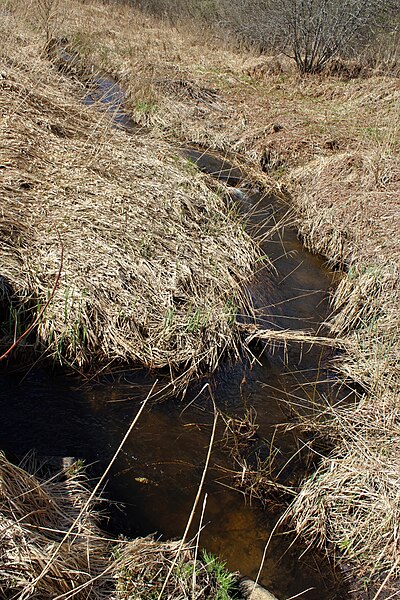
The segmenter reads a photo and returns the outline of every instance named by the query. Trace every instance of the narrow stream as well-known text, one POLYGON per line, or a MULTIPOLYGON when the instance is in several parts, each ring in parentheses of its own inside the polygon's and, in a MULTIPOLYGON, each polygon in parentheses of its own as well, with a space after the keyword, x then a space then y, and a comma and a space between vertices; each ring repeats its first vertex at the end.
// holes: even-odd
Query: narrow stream
MULTIPOLYGON (((49 366, 32 368, 28 373, 0 371, 0 406, 3 422, 0 437, 0 447, 8 453, 20 456, 34 448, 40 456, 75 456, 85 460, 92 476, 98 476, 108 464, 152 383, 152 377, 142 371, 132 371, 91 385, 49 366)), ((207 393, 196 398, 196 390, 192 390, 182 403, 174 399, 148 409, 129 438, 114 466, 105 491, 107 498, 113 501, 110 520, 107 525, 114 533, 122 532, 129 536, 153 534, 166 538, 182 536, 200 480, 207 451, 213 417, 207 393)), ((287 353, 262 351, 251 368, 243 364, 222 364, 215 383, 215 397, 219 409, 227 414, 241 416, 250 405, 254 410, 265 449, 272 438, 284 461, 298 449, 299 440, 293 434, 275 435, 275 425, 288 422, 291 413, 285 400, 292 396, 309 405, 313 381, 322 380, 321 391, 329 388, 330 372, 322 368, 328 352, 321 356, 321 349, 292 346, 287 353)), ((263 243, 263 250, 271 259, 276 270, 272 288, 262 269, 249 290, 254 299, 260 325, 317 331, 329 313, 328 297, 335 276, 326 269, 321 259, 306 252, 291 227, 281 227, 271 238, 263 243)), ((266 543, 280 513, 275 508, 263 510, 256 500, 251 504, 237 491, 231 489, 232 480, 226 470, 232 469, 232 460, 225 444, 223 426, 221 421, 205 486, 208 495, 200 545, 219 555, 230 568, 252 578, 256 577, 266 543)), ((300 556, 304 549, 289 536, 274 536, 267 552, 259 582, 283 600, 307 590, 301 597, 309 600, 342 599, 330 568, 320 557, 300 556)), ((257 191, 242 195, 239 189, 243 181, 242 173, 221 159, 194 149, 181 150, 203 170, 236 187, 232 192, 251 205, 257 202, 258 210, 253 219, 259 223, 269 214, 272 220, 264 226, 265 232, 282 213, 283 207, 275 198, 261 198, 257 191)), ((118 125, 124 128, 123 92, 109 79, 99 81, 97 98, 92 90, 86 104, 96 104, 102 89, 107 91, 108 105, 120 118, 118 125)), ((193 536, 199 525, 197 520, 193 526, 193 536)), ((131 122, 127 121, 128 129, 132 132, 131 122)))

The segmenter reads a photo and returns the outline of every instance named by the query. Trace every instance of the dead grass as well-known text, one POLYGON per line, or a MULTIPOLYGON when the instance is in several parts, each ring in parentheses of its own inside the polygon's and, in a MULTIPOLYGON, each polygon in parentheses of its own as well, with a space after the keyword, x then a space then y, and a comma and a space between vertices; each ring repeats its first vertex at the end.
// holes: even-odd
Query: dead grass
POLYGON ((357 573, 371 585, 389 579, 394 580, 400 576, 399 563, 400 541, 398 531, 400 504, 400 472, 399 468, 400 430, 398 423, 398 405, 395 394, 398 390, 388 390, 379 394, 366 393, 356 408, 335 407, 329 411, 324 410, 324 417, 316 427, 315 421, 309 425, 334 442, 335 450, 329 457, 324 459, 315 474, 306 480, 291 508, 297 531, 312 543, 329 550, 336 557, 357 566, 357 573))
MULTIPOLYGON (((121 546, 121 550, 117 550, 118 571, 120 575, 117 581, 118 598, 157 598, 161 592, 163 598, 178 600, 183 600, 195 598, 200 599, 230 598, 228 590, 224 596, 223 588, 213 572, 212 561, 207 561, 207 556, 199 556, 197 561, 194 561, 193 550, 187 543, 180 551, 180 542, 161 542, 148 538, 141 538, 128 545, 121 546), (168 583, 162 592, 163 584, 168 575, 168 583), (172 573, 169 577, 171 567, 173 567, 172 573), (179 558, 175 558, 179 551, 179 558)), ((235 580, 235 576, 226 573, 232 584, 235 580)))
POLYGON ((56 598, 83 585, 83 590, 76 593, 75 598, 109 598, 111 578, 107 556, 109 544, 98 528, 96 515, 91 505, 80 515, 89 495, 81 474, 77 473, 67 477, 53 477, 44 482, 8 462, 4 455, 0 453, 0 545, 1 549, 0 588, 2 598, 56 598), (68 540, 63 543, 64 534, 77 519, 76 524, 68 540), (49 569, 42 575, 43 567, 49 563, 49 569), (55 549, 58 554, 53 558, 55 549))
POLYGON ((400 464, 399 392, 400 388, 400 337, 399 322, 400 290, 399 281, 400 253, 399 230, 400 220, 399 89, 394 79, 386 89, 377 79, 369 78, 368 91, 363 82, 352 83, 344 89, 332 89, 332 97, 347 98, 348 112, 341 111, 344 122, 336 127, 338 133, 348 126, 346 144, 336 132, 330 155, 325 150, 304 164, 291 169, 286 179, 297 214, 299 231, 307 247, 326 256, 332 265, 344 267, 347 271, 336 290, 332 301, 333 315, 330 324, 332 333, 344 340, 345 354, 338 359, 336 367, 344 380, 358 383, 362 390, 356 410, 338 405, 327 411, 325 401, 321 402, 321 417, 307 424, 313 431, 333 443, 335 450, 323 459, 314 475, 304 481, 291 513, 297 532, 311 543, 327 548, 336 558, 347 561, 368 584, 376 583, 375 589, 399 577, 399 542, 398 531, 400 464), (374 116, 367 112, 368 104, 377 108, 374 116))
MULTIPOLYGON (((236 580, 235 575, 227 573, 214 558, 202 554, 196 557, 190 544, 157 541, 151 538, 138 538, 134 540, 113 540, 98 528, 98 496, 88 503, 91 494, 82 470, 75 464, 63 472, 50 475, 45 479, 11 463, 0 452, 0 549, 2 559, 0 569, 0 591, 2 599, 27 598, 60 599, 75 598, 79 600, 93 599, 126 600, 133 598, 157 598, 172 564, 175 564, 162 597, 176 600, 230 598, 229 590, 236 580)), ((30 467, 35 472, 38 464, 30 459, 30 467)))
MULTIPOLYGON (((309 250, 324 254, 333 265, 345 266, 347 271, 335 294, 332 330, 350 348, 338 366, 344 378, 358 382, 365 390, 355 411, 335 407, 328 419, 314 421, 315 428, 335 441, 335 453, 323 459, 315 476, 306 482, 292 510, 298 532, 315 543, 327 543, 331 551, 342 554, 368 580, 396 577, 398 567, 399 459, 399 242, 399 79, 375 75, 357 80, 339 76, 303 77, 294 74, 283 60, 255 61, 251 53, 224 49, 207 35, 180 30, 132 10, 127 4, 109 6, 100 2, 71 0, 59 23, 57 35, 66 36, 88 62, 115 75, 127 87, 130 108, 137 122, 153 126, 151 136, 198 142, 210 148, 237 153, 257 167, 262 157, 264 170, 288 189, 298 216, 298 228, 309 250)), ((15 276, 21 272, 20 252, 16 255, 6 247, 15 276)), ((24 240, 19 218, 10 216, 15 238, 24 240)), ((141 163, 144 173, 151 171, 145 159, 141 163)), ((106 185, 104 173, 96 185, 106 185)), ((236 263, 240 275, 249 272, 236 263)), ((26 148, 30 135, 25 137, 21 147, 26 148)), ((51 268, 54 276, 57 262, 55 257, 51 268)), ((209 198, 197 180, 196 187, 209 198)), ((221 335, 224 344, 227 337, 224 329, 221 335)), ((54 235, 51 248, 58 246, 54 235)), ((158 153, 164 152, 157 141, 158 153)))
POLYGON ((400 505, 400 438, 399 415, 400 370, 399 319, 400 293, 399 279, 400 259, 399 224, 400 163, 399 154, 399 111, 396 95, 397 110, 388 111, 393 121, 383 131, 374 131, 369 143, 353 151, 315 159, 307 165, 292 171, 290 181, 299 213, 299 227, 306 244, 311 250, 323 253, 336 265, 344 265, 347 271, 336 291, 333 301, 332 332, 345 338, 348 350, 337 363, 339 371, 346 380, 359 383, 363 391, 356 409, 337 406, 310 426, 335 444, 335 452, 323 459, 316 473, 304 482, 299 495, 291 509, 297 532, 313 543, 328 547, 330 552, 356 566, 358 575, 378 588, 383 581, 386 586, 400 576, 398 556, 400 551, 398 528, 400 505))
POLYGON ((337 76, 299 77, 289 61, 282 56, 261 58, 243 49, 236 51, 223 46, 209 31, 190 28, 181 23, 173 25, 143 14, 124 3, 114 5, 111 14, 107 7, 95 0, 83 3, 76 0, 65 5, 59 27, 59 36, 67 38, 89 64, 113 74, 125 85, 134 117, 140 123, 153 124, 153 135, 177 137, 222 151, 237 152, 257 162, 265 148, 271 146, 287 168, 304 163, 305 159, 332 155, 332 146, 343 151, 370 133, 390 125, 387 106, 398 96, 399 88, 397 80, 383 76, 346 80, 337 76), (276 131, 274 124, 282 127, 276 131))
MULTIPOLYGON (((362 150, 335 154, 329 157, 314 159, 305 166, 292 170, 289 181, 297 207, 299 216, 298 226, 307 247, 329 257, 335 265, 349 266, 355 258, 369 264, 398 263, 400 254, 400 242, 397 234, 399 213, 398 200, 400 189, 400 164, 397 147, 395 151, 371 147, 369 152, 362 150)), ((398 139, 400 128, 396 133, 398 139)))
POLYGON ((186 369, 191 376, 198 370, 213 371, 224 352, 237 353, 238 330, 235 326, 236 313, 250 310, 241 293, 242 286, 251 274, 257 251, 238 218, 232 218, 221 196, 208 188, 192 167, 168 146, 145 135, 129 135, 112 129, 106 115, 84 108, 78 99, 84 90, 58 73, 45 57, 40 58, 40 40, 10 16, 1 23, 1 55, 6 68, 0 81, 2 193, 1 226, 2 277, 13 289, 14 304, 22 319, 30 308, 38 310, 48 295, 60 267, 61 243, 64 251, 61 279, 53 299, 38 328, 36 344, 75 366, 93 367, 115 361, 139 363, 151 368, 169 366, 172 375, 177 369, 186 369))

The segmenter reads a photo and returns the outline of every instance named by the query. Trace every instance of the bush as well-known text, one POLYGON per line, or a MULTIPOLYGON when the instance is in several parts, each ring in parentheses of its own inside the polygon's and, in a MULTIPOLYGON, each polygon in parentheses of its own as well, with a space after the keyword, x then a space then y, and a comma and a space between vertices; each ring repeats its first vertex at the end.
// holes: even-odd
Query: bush
POLYGON ((300 73, 320 73, 333 58, 348 59, 359 58, 361 53, 369 65, 378 62, 389 67, 393 72, 393 62, 397 62, 397 43, 400 30, 400 6, 397 0, 238 0, 234 4, 229 0, 131 0, 133 4, 153 13, 173 19, 184 19, 188 17, 202 23, 207 22, 218 29, 236 33, 240 41, 244 41, 250 46, 256 46, 261 52, 276 51, 283 53, 294 60, 300 73))
POLYGON ((320 73, 331 59, 338 56, 347 58, 359 53, 360 49, 373 44, 378 35, 384 33, 392 35, 399 12, 399 7, 384 0, 241 0, 233 13, 226 0, 220 0, 224 15, 229 23, 242 36, 259 46, 262 51, 276 49, 293 59, 301 73, 320 73))

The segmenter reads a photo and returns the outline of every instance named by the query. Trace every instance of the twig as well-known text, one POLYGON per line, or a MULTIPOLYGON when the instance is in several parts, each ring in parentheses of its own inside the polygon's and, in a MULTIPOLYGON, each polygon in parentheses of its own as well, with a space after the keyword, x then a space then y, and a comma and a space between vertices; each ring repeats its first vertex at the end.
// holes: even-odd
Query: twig
POLYGON ((157 600, 161 600, 167 584, 178 559, 180 553, 186 540, 189 530, 193 520, 194 516, 201 494, 209 464, 213 443, 214 441, 218 416, 214 399, 210 389, 210 393, 214 407, 214 420, 207 455, 203 471, 202 476, 189 518, 183 535, 176 553, 166 577, 157 600))
POLYGON ((196 575, 196 565, 198 553, 200 537, 207 501, 208 496, 206 492, 204 497, 201 515, 199 525, 198 531, 196 535, 196 542, 193 563, 192 589, 192 600, 195 600, 196 575))
POLYGON ((288 507, 278 520, 272 530, 265 545, 259 569, 250 595, 249 600, 251 600, 252 596, 256 589, 256 587, 260 578, 262 570, 264 566, 267 551, 273 536, 278 528, 283 522, 289 513, 291 507, 288 507))

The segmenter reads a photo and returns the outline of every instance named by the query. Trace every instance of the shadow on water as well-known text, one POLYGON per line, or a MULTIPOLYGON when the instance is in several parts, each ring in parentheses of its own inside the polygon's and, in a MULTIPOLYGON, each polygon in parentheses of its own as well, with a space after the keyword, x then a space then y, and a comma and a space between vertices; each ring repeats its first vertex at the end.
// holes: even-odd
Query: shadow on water
MULTIPOLYGON (((22 455, 34 448, 39 455, 81 457, 90 465, 89 472, 95 477, 104 471, 152 384, 151 377, 139 370, 97 385, 89 385, 50 367, 39 367, 25 375, 0 371, 0 408, 3 420, 0 447, 11 454, 22 455)), ((182 536, 201 477, 208 446, 213 416, 209 401, 204 395, 195 399, 194 392, 186 398, 186 405, 173 401, 147 409, 127 441, 112 470, 106 489, 106 496, 114 503, 109 527, 111 531, 132 536, 154 533, 165 538, 182 536)), ((330 374, 320 366, 326 357, 316 348, 292 347, 287 354, 262 352, 251 368, 240 365, 222 365, 215 387, 215 397, 218 408, 228 414, 241 416, 249 404, 256 411, 260 437, 271 440, 277 425, 289 421, 284 400, 293 394, 306 404, 310 401, 306 386, 318 379, 329 380, 330 374)), ((275 266, 275 275, 260 271, 249 292, 254 298, 260 324, 279 328, 318 330, 328 315, 328 291, 334 283, 333 274, 326 270, 322 261, 304 250, 292 228, 280 228, 262 247, 275 266)), ((224 432, 220 421, 205 487, 208 496, 200 544, 226 561, 228 568, 256 578, 266 542, 280 514, 273 509, 263 510, 229 487, 232 482, 223 469, 232 469, 232 460, 223 442, 224 432)), ((304 549, 287 536, 274 536, 268 549, 260 582, 282 599, 307 591, 301 597, 309 600, 342 598, 331 570, 321 557, 300 556, 304 549)), ((236 190, 249 203, 258 202, 257 221, 262 222, 267 214, 279 220, 283 209, 277 200, 241 192, 242 172, 214 156, 191 149, 186 151, 186 156, 236 190)), ((98 84, 98 94, 115 102, 114 113, 124 115, 123 93, 119 88, 112 92, 111 78, 98 84)), ((290 433, 277 439, 283 456, 297 450, 298 439, 290 433)), ((95 91, 85 103, 98 103, 95 91)), ((195 522, 192 533, 198 530, 195 522)))
POLYGON ((138 130, 139 128, 125 109, 125 98, 124 93, 121 88, 117 84, 115 80, 108 76, 97 75, 92 78, 88 87, 88 91, 83 100, 85 106, 93 106, 107 112, 112 119, 114 126, 127 132, 133 132, 138 130))
MULTIPOLYGON (((141 374, 129 376, 129 381, 108 382, 92 387, 80 387, 80 382, 63 374, 42 368, 22 378, 19 374, 2 373, 0 377, 0 408, 3 420, 0 446, 7 452, 20 456, 34 448, 40 456, 74 456, 82 458, 90 465, 89 474, 95 478, 104 471, 139 408, 138 397, 144 397, 148 389, 147 381, 141 374), (136 393, 132 394, 132 383, 137 385, 136 393)), ((113 468, 106 490, 106 497, 120 504, 113 507, 109 529, 113 534, 122 533, 131 536, 155 533, 165 538, 182 536, 202 474, 212 425, 211 408, 206 400, 199 399, 186 410, 181 403, 171 402, 155 406, 145 412, 124 447, 113 468)), ((200 545, 222 557, 230 568, 254 578, 257 574, 265 544, 278 516, 274 511, 262 510, 255 502, 252 507, 238 492, 228 488, 232 481, 221 472, 221 467, 231 468, 232 464, 223 443, 223 427, 220 423, 205 487, 208 497, 200 545)), ((260 581, 283 599, 314 586, 317 590, 303 596, 312 599, 321 598, 321 589, 325 598, 338 598, 331 590, 333 584, 329 568, 308 558, 299 560, 301 549, 297 544, 289 550, 290 539, 275 537, 270 547, 260 581)), ((278 392, 268 395, 257 380, 265 380, 270 372, 267 361, 252 372, 254 393, 249 395, 261 419, 264 434, 286 418, 280 407, 278 392)), ((216 398, 218 407, 233 414, 241 414, 244 405, 239 391, 242 369, 227 366, 217 387, 216 398)), ((195 522, 190 534, 196 533, 199 522, 195 522)))

